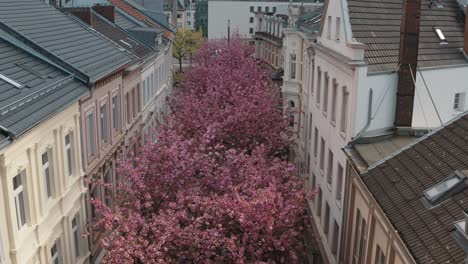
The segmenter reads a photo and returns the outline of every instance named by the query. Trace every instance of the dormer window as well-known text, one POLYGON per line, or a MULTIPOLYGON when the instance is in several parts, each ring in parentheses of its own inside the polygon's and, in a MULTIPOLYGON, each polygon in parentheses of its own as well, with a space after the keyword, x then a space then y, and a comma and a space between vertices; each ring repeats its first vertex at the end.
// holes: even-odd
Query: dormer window
POLYGON ((456 187, 462 187, 466 177, 461 171, 456 170, 447 178, 443 181, 438 183, 434 186, 424 191, 424 195, 423 200, 424 198, 425 203, 428 203, 428 207, 432 207, 438 205, 444 200, 450 197, 450 194, 460 189, 456 187))
POLYGON ((434 30, 438 37, 440 41, 440 44, 443 45, 448 44, 447 40, 443 33, 441 29, 437 27, 434 27, 434 30))

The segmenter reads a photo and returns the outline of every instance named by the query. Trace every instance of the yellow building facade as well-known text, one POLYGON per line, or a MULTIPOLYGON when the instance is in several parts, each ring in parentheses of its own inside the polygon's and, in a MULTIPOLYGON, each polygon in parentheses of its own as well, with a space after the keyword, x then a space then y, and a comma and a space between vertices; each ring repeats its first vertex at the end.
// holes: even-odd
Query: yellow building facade
POLYGON ((81 157, 79 120, 80 114, 78 101, 36 126, 24 135, 14 141, 9 145, 0 150, 0 192, 2 196, 0 200, 0 211, 6 213, 0 216, 0 263, 22 264, 27 263, 86 263, 89 253, 87 240, 83 235, 86 229, 86 216, 84 206, 84 199, 86 191, 83 182, 83 172, 81 164, 81 157))

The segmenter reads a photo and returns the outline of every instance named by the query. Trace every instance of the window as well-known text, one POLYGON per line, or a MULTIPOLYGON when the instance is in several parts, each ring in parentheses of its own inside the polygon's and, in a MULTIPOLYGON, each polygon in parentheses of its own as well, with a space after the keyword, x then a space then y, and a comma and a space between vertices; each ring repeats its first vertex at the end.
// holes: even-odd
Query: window
POLYGON ((377 245, 376 249, 375 262, 373 263, 378 264, 384 264, 386 263, 386 259, 384 254, 380 246, 378 245, 377 245))
POLYGON ((327 179, 327 183, 331 185, 332 185, 333 169, 333 163, 334 157, 333 153, 329 148, 328 157, 328 166, 327 179))
POLYGON ((464 182, 465 177, 464 173, 457 170, 452 173, 444 180, 438 183, 434 186, 424 191, 424 196, 427 201, 433 206, 437 204, 441 201, 447 198, 447 194, 448 194, 458 186, 464 182))
POLYGON ((126 98, 125 102, 126 106, 126 118, 128 126, 130 123, 131 125, 131 104, 130 106, 131 102, 130 95, 129 93, 126 93, 126 98))
POLYGON ((316 104, 319 105, 320 105, 321 93, 321 76, 322 78, 321 73, 322 73, 320 69, 320 68, 319 66, 317 72, 318 70, 317 83, 317 87, 316 100, 316 104))
POLYGON ((255 33, 254 32, 253 28, 249 28, 249 33, 251 34, 255 33))
POLYGON ((341 121, 341 132, 346 132, 347 126, 347 116, 348 100, 349 94, 346 90, 346 87, 343 87, 342 96, 342 102, 341 121))
POLYGON ((438 37, 440 41, 440 44, 448 44, 447 40, 443 33, 441 29, 437 27, 434 27, 434 30, 438 37))
POLYGON ((178 19, 182 18, 182 14, 178 13, 177 16, 178 19))
POLYGON ((365 245, 366 243, 366 222, 362 217, 359 209, 358 208, 355 222, 354 241, 353 248, 354 246, 353 255, 353 264, 359 264, 363 261, 365 245))
POLYGON ((323 107, 323 111, 326 113, 328 109, 328 99, 329 81, 329 77, 328 73, 325 73, 325 77, 324 92, 323 107))
POLYGON ((61 259, 60 250, 60 246, 59 244, 60 240, 58 240, 54 242, 54 243, 51 247, 50 251, 51 257, 51 264, 60 264, 62 263, 61 259))
POLYGON ((327 30, 327 39, 331 39, 331 30, 332 26, 331 28, 332 21, 331 16, 328 16, 328 20, 327 23, 328 21, 327 30))
POLYGON ((465 93, 455 93, 453 108, 454 110, 459 111, 464 111, 464 105, 465 97, 465 93))
POLYGON ((325 148, 325 142, 322 136, 321 140, 320 153, 320 171, 323 175, 324 168, 325 148))
MULTIPOLYGON (((95 184, 92 188, 91 186, 92 191, 91 192, 91 198, 95 200, 97 200, 101 199, 100 190, 100 186, 96 185, 95 184)), ((97 211, 95 206, 93 205, 91 205, 91 217, 94 218, 97 216, 97 211)))
POLYGON ((46 192, 46 198, 48 199, 52 198, 52 178, 49 160, 49 155, 47 150, 46 152, 42 154, 42 166, 44 179, 46 192))
POLYGON ((269 7, 267 7, 269 6, 265 7, 265 12, 269 12, 269 7))
POLYGON ((292 100, 290 100, 289 103, 289 107, 291 108, 295 108, 295 102, 292 100))
MULTIPOLYGON (((324 231, 325 235, 328 235, 329 231, 330 214, 330 207, 327 201, 325 204, 325 208, 324 231)), ((328 236, 327 237, 328 239, 328 236)))
POLYGON ((72 137, 71 132, 66 135, 65 136, 65 147, 67 163, 67 171, 69 176, 72 176, 73 174, 73 160, 72 141, 72 137))
POLYGON ((315 127, 314 132, 314 158, 317 158, 318 150, 318 131, 317 127, 315 127))
POLYGON ((331 120, 334 124, 336 121, 336 101, 338 85, 335 78, 334 80, 333 78, 333 82, 332 99, 331 120))
POLYGON ((294 127, 295 120, 295 116, 292 114, 290 115, 289 116, 289 125, 290 127, 294 127))
POLYGON ((113 128, 114 130, 118 130, 119 128, 119 121, 120 117, 119 112, 119 104, 118 95, 114 95, 112 99, 112 106, 113 124, 113 128))
POLYGON ((250 17, 249 20, 250 23, 254 23, 254 17, 250 17))
POLYGON ((188 12, 186 15, 187 17, 191 17, 191 13, 188 12))
MULTIPOLYGON (((332 245, 331 244, 332 253, 335 257, 336 255, 338 250, 338 246, 339 230, 340 229, 335 219, 333 228, 332 245)), ((384 264, 386 263, 381 263, 384 264)))
POLYGON ((290 79, 296 79, 296 55, 294 54, 290 54, 290 79))
POLYGON ((24 191, 23 182, 23 175, 21 174, 17 174, 13 179, 13 192, 15 203, 16 214, 18 230, 20 230, 26 223, 26 212, 25 208, 26 208, 24 191))
POLYGON ((254 6, 250 6, 250 12, 254 12, 254 6))
POLYGON ((143 93, 143 105, 146 105, 147 97, 147 89, 146 80, 144 80, 142 81, 143 93))
POLYGON ((92 112, 90 112, 86 117, 87 140, 87 144, 88 156, 93 156, 96 154, 95 151, 95 136, 94 117, 94 113, 92 112))
POLYGON ((340 26, 341 24, 340 19, 341 21, 340 17, 337 17, 336 20, 335 38, 336 41, 337 39, 337 42, 340 38, 340 26))
POLYGON ((308 139, 309 145, 312 138, 312 113, 309 113, 309 118, 308 133, 308 139))
POLYGON ((150 100, 154 95, 154 75, 155 74, 151 73, 150 80, 150 88, 149 86, 150 94, 150 100))
POLYGON ((80 254, 80 227, 79 214, 76 214, 72 220, 72 231, 73 247, 74 255, 76 261, 79 258, 80 254))
POLYGON ((273 9, 273 13, 276 13, 276 9, 277 11, 276 7, 271 8, 273 9))
MULTIPOLYGON (((132 108, 133 118, 136 118, 137 110, 138 112, 137 107, 137 103, 136 103, 139 99, 140 98, 136 98, 135 89, 134 87, 131 92, 132 104, 133 107, 132 108)), ((147 84, 148 86, 148 83, 147 84)))
POLYGON ((314 190, 316 186, 316 177, 315 173, 312 173, 311 178, 311 190, 314 190))
POLYGON ((258 6, 257 9, 258 12, 262 12, 262 7, 258 6))
POLYGON ((317 215, 319 218, 320 219, 322 208, 322 190, 319 186, 318 195, 317 211, 317 215))
POLYGON ((306 168, 306 173, 309 174, 310 172, 310 155, 311 154, 307 153, 306 168))
POLYGON ((189 27, 191 25, 191 21, 187 21, 186 23, 189 27))
POLYGON ((113 180, 112 179, 112 168, 108 168, 105 173, 104 176, 104 183, 106 184, 104 194, 105 195, 104 200, 105 204, 109 207, 113 206, 112 205, 112 190, 110 186, 108 185, 112 184, 113 180))
POLYGON ((342 188, 344 172, 343 167, 340 165, 342 164, 338 164, 337 178, 336 191, 336 200, 341 201, 342 197, 342 188))
POLYGON ((100 113, 101 131, 101 141, 104 145, 105 144, 108 142, 108 120, 107 105, 105 102, 100 108, 100 113))

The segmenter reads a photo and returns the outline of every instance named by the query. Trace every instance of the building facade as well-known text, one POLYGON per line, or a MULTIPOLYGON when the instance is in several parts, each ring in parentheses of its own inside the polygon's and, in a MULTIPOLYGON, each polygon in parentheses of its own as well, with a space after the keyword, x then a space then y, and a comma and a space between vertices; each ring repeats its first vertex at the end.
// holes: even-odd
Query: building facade
POLYGON ((22 264, 29 263, 88 263, 89 251, 87 240, 81 238, 86 230, 87 219, 85 205, 85 197, 87 190, 83 183, 84 173, 81 166, 80 119, 79 99, 89 93, 84 82, 37 51, 39 47, 21 42, 15 32, 6 30, 3 20, 0 24, 0 48, 3 54, 0 59, 0 92, 3 96, 0 100, 0 188, 2 196, 0 200, 0 263, 22 264))
POLYGON ((256 23, 255 18, 255 12, 275 13, 280 10, 286 10, 287 6, 292 2, 299 2, 305 5, 312 5, 321 1, 284 1, 280 0, 276 1, 257 1, 235 0, 208 0, 208 25, 207 33, 208 39, 218 39, 227 38, 228 26, 228 22, 229 22, 231 34, 235 33, 239 34, 242 38, 248 39, 252 39, 255 32, 256 23), (224 12, 229 9, 228 13, 224 12))

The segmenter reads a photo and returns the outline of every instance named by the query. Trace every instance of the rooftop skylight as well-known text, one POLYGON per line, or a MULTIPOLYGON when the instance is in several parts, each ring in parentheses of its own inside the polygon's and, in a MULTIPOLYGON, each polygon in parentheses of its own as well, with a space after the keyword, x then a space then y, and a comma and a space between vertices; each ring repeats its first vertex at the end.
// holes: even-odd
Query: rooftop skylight
POLYGON ((15 87, 20 89, 24 87, 24 85, 10 78, 5 75, 0 73, 0 79, 1 79, 14 86, 15 86, 15 87))
POLYGON ((127 47, 132 48, 133 46, 129 43, 123 40, 121 40, 119 41, 127 46, 127 47))
POLYGON ((434 27, 434 31, 435 31, 440 41, 441 41, 440 44, 448 44, 447 40, 443 33, 441 29, 437 27, 434 27))
POLYGON ((458 186, 463 183, 466 178, 464 174, 457 170, 453 172, 450 176, 441 182, 438 183, 434 186, 424 191, 424 196, 431 205, 433 206, 437 204, 453 190, 458 186))

